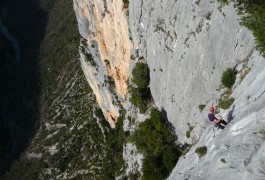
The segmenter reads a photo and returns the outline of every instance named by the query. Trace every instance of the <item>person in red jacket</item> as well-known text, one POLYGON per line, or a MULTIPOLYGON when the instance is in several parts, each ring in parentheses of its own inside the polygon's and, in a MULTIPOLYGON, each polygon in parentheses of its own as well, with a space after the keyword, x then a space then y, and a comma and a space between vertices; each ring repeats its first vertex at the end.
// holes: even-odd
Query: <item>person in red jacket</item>
POLYGON ((208 117, 209 121, 213 123, 214 126, 220 128, 220 129, 224 129, 226 127, 222 126, 224 125, 227 125, 227 122, 222 118, 219 119, 215 117, 214 112, 214 107, 210 107, 209 109, 210 111, 208 115, 208 117), (224 124, 222 125, 221 124, 222 124, 224 124))

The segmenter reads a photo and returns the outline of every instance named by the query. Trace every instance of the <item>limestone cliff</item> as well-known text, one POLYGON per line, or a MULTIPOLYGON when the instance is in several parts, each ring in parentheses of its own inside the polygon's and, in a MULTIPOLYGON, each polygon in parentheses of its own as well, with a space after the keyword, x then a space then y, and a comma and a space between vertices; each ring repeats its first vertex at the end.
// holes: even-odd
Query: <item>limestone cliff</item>
POLYGON ((245 28, 239 25, 237 13, 233 7, 222 7, 220 4, 211 2, 207 0, 202 0, 197 3, 191 0, 185 1, 142 1, 138 0, 130 4, 130 26, 134 47, 138 49, 139 53, 146 57, 151 71, 151 80, 150 84, 153 97, 157 106, 166 110, 168 118, 174 125, 180 142, 184 143, 186 138, 185 134, 189 128, 187 123, 195 127, 192 134, 196 140, 203 130, 207 123, 205 115, 207 109, 201 114, 198 107, 202 103, 208 107, 216 104, 216 101, 222 92, 218 91, 220 83, 220 76, 225 69, 240 64, 252 57, 254 46, 254 41, 250 32, 245 28))
POLYGON ((178 163, 169 179, 218 179, 222 178, 231 179, 264 179, 264 138, 262 134, 265 124, 262 120, 264 112, 265 96, 260 95, 265 91, 264 83, 265 79, 264 60, 255 49, 255 43, 252 34, 244 27, 239 24, 239 17, 233 5, 223 6, 216 2, 205 0, 194 1, 190 0, 145 1, 137 0, 130 3, 129 10, 129 24, 134 47, 140 55, 146 57, 150 68, 150 73, 151 80, 150 85, 155 104, 166 111, 168 119, 175 127, 179 142, 183 143, 187 142, 193 144, 193 147, 178 163), (252 68, 251 72, 244 78, 246 74, 238 73, 231 97, 235 98, 234 104, 227 111, 221 111, 220 115, 225 116, 226 120, 231 121, 225 130, 216 135, 215 139, 211 139, 213 135, 207 120, 208 106, 216 105, 224 90, 220 90, 220 80, 222 72, 229 67, 234 68, 239 72, 244 72, 252 68), (205 146, 209 147, 206 157, 200 159, 195 152, 196 147, 205 146), (191 132, 191 137, 186 137, 186 132, 189 131, 189 126, 195 127, 191 132), (199 104, 205 104, 207 108, 200 112, 199 104), (253 101, 259 96, 259 101, 253 101), (219 160, 223 158, 226 164, 219 160), (254 103, 248 105, 248 101, 254 103))
POLYGON ((86 40, 84 44, 86 51, 85 53, 91 54, 94 62, 94 66, 86 62, 84 51, 81 57, 81 61, 83 69, 88 81, 96 96, 97 101, 109 123, 110 123, 113 128, 119 115, 118 108, 113 102, 117 101, 113 95, 115 92, 111 92, 110 87, 109 89, 107 80, 114 80, 116 93, 122 100, 127 92, 127 81, 129 74, 130 51, 128 34, 127 15, 126 17, 127 10, 122 1, 120 0, 110 1, 102 0, 98 1, 94 0, 90 1, 86 0, 74 0, 74 7, 78 21, 80 34, 86 40))
POLYGON ((264 111, 265 95, 263 97, 265 76, 264 67, 264 58, 260 56, 255 47, 255 42, 252 33, 238 23, 240 18, 232 4, 224 6, 214 1, 204 0, 138 0, 130 1, 128 25, 126 19, 126 11, 121 1, 87 1, 75 0, 75 9, 78 17, 80 34, 87 40, 87 51, 91 53, 98 66, 94 67, 82 60, 83 69, 105 115, 113 126, 118 114, 117 108, 112 104, 112 97, 108 89, 103 85, 104 75, 112 77, 115 82, 116 91, 120 97, 124 97, 127 88, 125 84, 129 74, 130 57, 145 58, 150 68, 150 88, 156 106, 165 110, 168 120, 174 125, 179 143, 194 144, 190 151, 179 161, 169 179, 215 179, 224 174, 229 179, 234 179, 238 176, 244 179, 255 179, 264 178, 264 141, 261 135, 265 127, 265 123, 260 120, 264 117, 264 111), (233 87, 231 97, 236 98, 229 110, 222 110, 220 114, 230 122, 224 131, 218 131, 214 140, 207 119, 208 107, 200 112, 199 105, 215 106, 225 90, 220 87, 220 80, 222 72, 229 67, 238 71, 236 83, 233 87), (200 146, 208 146, 208 154, 200 160, 194 150, 200 146), (187 138, 186 133, 192 129, 191 136, 187 138), (219 162, 224 157, 228 163, 219 162), (128 46, 130 38, 132 45, 128 46), (128 26, 130 34, 126 31, 128 26))

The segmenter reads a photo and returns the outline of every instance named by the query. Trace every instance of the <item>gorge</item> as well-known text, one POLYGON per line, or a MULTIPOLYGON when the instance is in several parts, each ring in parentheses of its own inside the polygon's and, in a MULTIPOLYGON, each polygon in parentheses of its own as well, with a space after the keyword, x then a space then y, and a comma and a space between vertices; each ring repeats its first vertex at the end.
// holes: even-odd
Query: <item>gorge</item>
MULTIPOLYGON (((238 11, 244 6, 237 1, 185 0, 137 0, 133 1, 111 0, 36 1, 30 0, 27 4, 35 4, 29 7, 23 6, 25 11, 30 12, 27 17, 36 17, 27 22, 24 30, 15 31, 21 21, 3 16, 13 11, 7 0, 1 8, 1 17, 5 18, 4 23, 18 40, 21 50, 21 59, 18 79, 13 83, 10 97, 16 101, 10 99, 12 119, 18 119, 22 117, 21 121, 28 124, 16 126, 27 131, 15 135, 24 139, 18 147, 23 147, 14 159, 9 162, 10 169, 5 170, 4 179, 46 179, 50 178, 65 179, 185 179, 265 179, 265 173, 265 134, 264 110, 265 100, 265 79, 263 47, 258 35, 242 18, 238 11), (218 110, 217 117, 223 116, 229 123, 224 130, 212 129, 207 118, 209 106, 214 106, 218 110), (225 87, 221 81, 224 72, 230 68, 235 75, 235 81, 230 88, 225 87), (137 133, 148 129, 149 134, 141 137, 149 142, 143 145, 149 150, 155 146, 155 151, 140 150, 137 144, 137 133), (171 141, 163 145, 165 135, 171 141), (156 157, 156 162, 149 155, 153 153, 156 157), (161 168, 156 167, 157 162, 161 163, 161 168), (148 78, 148 83, 144 81, 142 77, 148 78), (147 122, 156 122, 157 126, 147 122), (142 68, 136 72, 137 66, 142 68), (32 8, 36 11, 26 11, 32 8), (31 31, 26 28, 29 24, 31 31), (171 144, 173 138, 175 145, 171 144)), ((262 34, 262 22, 258 21, 256 29, 262 34)), ((256 12, 265 4, 257 1, 256 12)), ((19 11, 21 4, 13 2, 19 11)))

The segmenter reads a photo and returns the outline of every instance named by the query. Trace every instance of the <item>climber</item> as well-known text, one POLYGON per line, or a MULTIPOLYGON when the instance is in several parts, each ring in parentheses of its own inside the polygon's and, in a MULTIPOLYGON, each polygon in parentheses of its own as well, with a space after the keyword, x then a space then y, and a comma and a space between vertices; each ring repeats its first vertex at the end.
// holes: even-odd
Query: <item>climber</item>
POLYGON ((210 121, 213 125, 215 127, 219 127, 217 128, 223 129, 226 127, 222 126, 224 125, 227 125, 227 122, 223 120, 222 116, 220 119, 217 119, 214 114, 214 107, 211 107, 209 108, 210 112, 208 115, 209 122, 210 121), (222 124, 224 124, 222 125, 221 124, 222 124))

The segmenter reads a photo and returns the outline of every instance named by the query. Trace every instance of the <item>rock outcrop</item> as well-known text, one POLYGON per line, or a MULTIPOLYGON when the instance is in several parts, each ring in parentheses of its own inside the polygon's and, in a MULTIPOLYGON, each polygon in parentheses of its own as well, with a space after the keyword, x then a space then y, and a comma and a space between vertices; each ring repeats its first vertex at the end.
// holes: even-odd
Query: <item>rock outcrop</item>
POLYGON ((250 59, 255 62, 251 71, 248 75, 234 91, 231 95, 236 98, 234 105, 229 110, 224 113, 225 119, 229 121, 229 123, 223 131, 215 129, 215 132, 209 127, 204 131, 199 140, 190 150, 189 152, 180 159, 173 171, 169 179, 235 179, 265 179, 265 123, 263 120, 265 117, 265 111, 264 107, 265 101, 265 84, 264 86, 265 76, 264 67, 265 63, 264 58, 260 57, 256 52, 250 59), (200 146, 207 146, 207 152, 205 156, 200 159, 195 151, 200 146))
POLYGON ((175 127, 179 142, 184 143, 186 140, 186 133, 189 129, 188 123, 195 128, 191 134, 194 139, 197 139, 204 130, 207 122, 206 115, 208 109, 205 109, 201 114, 198 105, 204 104, 208 107, 215 104, 221 93, 219 90, 221 75, 226 68, 241 64, 249 59, 253 53, 254 45, 254 40, 250 32, 245 28, 239 25, 238 18, 236 11, 232 6, 222 7, 220 4, 211 2, 207 0, 195 1, 190 0, 186 1, 143 1, 139 0, 130 3, 130 11, 129 24, 134 46, 138 51, 140 55, 146 57, 150 68, 151 78, 150 85, 155 104, 166 111, 168 119, 175 127))
POLYGON ((205 0, 194 1, 190 0, 174 1, 145 1, 137 0, 130 3, 130 17, 129 24, 134 47, 140 56, 146 57, 150 68, 151 78, 150 85, 155 104, 166 111, 168 119, 175 127, 179 142, 183 143, 187 142, 193 144, 193 148, 179 161, 169 179, 219 179, 223 178, 230 179, 264 179, 264 168, 264 134, 265 123, 263 122, 265 98, 262 94, 265 90, 264 83, 265 79, 264 60, 255 49, 255 43, 252 34, 244 27, 240 26, 237 13, 232 4, 228 6, 223 6, 218 3, 205 0), (235 98, 234 104, 227 110, 220 113, 230 122, 224 131, 218 132, 213 140, 212 133, 207 120, 207 108, 200 112, 199 105, 203 103, 207 107, 217 104, 218 99, 224 91, 220 89, 220 80, 222 72, 229 67, 234 68, 239 72, 244 72, 252 68, 251 72, 244 79, 245 73, 238 73, 237 81, 233 88, 233 92, 231 96, 235 98), (194 149, 201 146, 208 146, 208 151, 205 157, 199 159, 194 149), (186 133, 191 127, 193 128, 190 139, 186 137, 186 133), (253 101, 259 96, 259 101, 253 101), (225 159, 226 164, 220 160, 225 159), (249 101, 254 103, 248 105, 249 101))
POLYGON ((83 69, 87 79, 95 94, 97 99, 97 101, 107 119, 112 127, 115 127, 115 123, 119 115, 118 108, 113 102, 118 101, 112 95, 116 93, 122 100, 127 92, 127 81, 129 74, 130 50, 129 43, 127 19, 127 10, 122 1, 123 0, 108 1, 102 0, 98 1, 92 0, 93 1, 83 0, 74 0, 74 7, 78 21, 80 34, 86 40, 84 44, 86 50, 85 54, 81 54, 81 61, 83 69), (93 58, 94 66, 86 62, 85 57, 86 53, 91 54, 93 58), (110 90, 110 86, 108 81, 114 81, 115 85, 115 92, 110 90))
POLYGON ((125 84, 129 74, 129 58, 145 58, 150 68, 150 87, 156 106, 165 110, 168 119, 175 127, 179 143, 188 143, 193 145, 189 152, 179 161, 169 179, 218 179, 222 178, 233 179, 264 179, 265 170, 264 143, 264 135, 265 123, 261 121, 264 117, 265 91, 265 73, 264 69, 265 61, 256 50, 254 38, 251 33, 238 22, 240 18, 232 4, 225 6, 213 1, 205 0, 156 0, 152 1, 146 0, 138 0, 130 1, 128 25, 131 34, 127 33, 126 11, 121 1, 87 1, 75 0, 75 6, 81 35, 87 40, 88 50, 92 55, 99 66, 92 67, 82 59, 82 65, 87 78, 97 97, 97 100, 105 115, 113 126, 118 114, 117 108, 112 104, 112 97, 108 89, 103 85, 104 75, 112 77, 115 81, 116 91, 120 97, 124 97, 127 88, 125 84), (231 97, 236 98, 229 110, 222 110, 220 114, 230 121, 225 130, 216 132, 216 137, 212 139, 212 132, 207 120, 208 107, 217 104, 225 90, 220 87, 221 73, 228 68, 234 68, 238 73, 236 83, 233 87, 231 97), (207 154, 200 159, 195 152, 196 147, 207 146, 208 150, 207 154), (207 107, 203 110, 198 107, 203 104, 207 107), (185 136, 190 130, 191 137, 185 136), (129 44, 129 38, 132 44, 130 48, 129 44))

